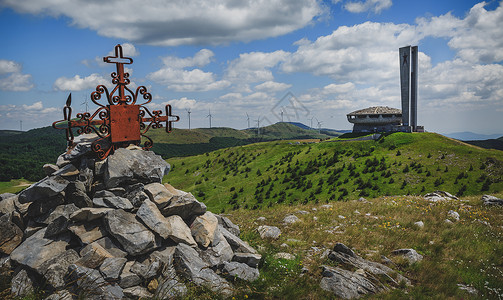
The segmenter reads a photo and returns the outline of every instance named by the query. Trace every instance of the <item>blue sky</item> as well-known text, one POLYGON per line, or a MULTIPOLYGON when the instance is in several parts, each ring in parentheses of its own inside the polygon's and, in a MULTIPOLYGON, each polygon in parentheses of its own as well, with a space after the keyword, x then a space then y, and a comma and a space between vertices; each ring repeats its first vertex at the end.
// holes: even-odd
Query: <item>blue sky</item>
MULTIPOLYGON (((182 118, 175 127, 188 128, 187 109, 191 110, 191 127, 209 127, 208 110, 212 115, 212 125, 241 129, 247 127, 247 113, 253 127, 259 118, 261 126, 277 122, 284 110, 284 120, 297 121, 310 125, 311 119, 327 128, 350 129, 351 125, 344 116, 349 112, 371 106, 387 106, 400 108, 398 48, 407 45, 419 45, 419 102, 418 125, 424 125, 426 130, 444 133, 466 131, 491 134, 503 132, 503 3, 499 1, 395 1, 389 0, 337 1, 294 1, 286 0, 252 1, 221 0, 217 1, 143 1, 129 0, 100 2, 79 0, 63 1, 41 0, 0 0, 0 29, 2 40, 0 51, 0 129, 19 129, 22 120, 23 130, 46 126, 62 118, 62 110, 68 93, 72 93, 74 113, 85 111, 84 102, 100 83, 111 87, 110 74, 116 67, 102 62, 102 57, 110 54, 116 44, 122 44, 126 55, 133 57, 134 63, 128 66, 133 87, 145 85, 154 98, 149 107, 158 109, 168 102, 182 118)), ((94 111, 95 105, 88 100, 89 111, 94 111)))

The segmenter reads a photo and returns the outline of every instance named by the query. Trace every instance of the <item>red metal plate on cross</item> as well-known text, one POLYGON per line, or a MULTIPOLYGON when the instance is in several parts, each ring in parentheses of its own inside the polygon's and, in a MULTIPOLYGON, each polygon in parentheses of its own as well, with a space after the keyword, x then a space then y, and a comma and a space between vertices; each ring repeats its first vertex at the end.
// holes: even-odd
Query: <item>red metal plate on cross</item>
POLYGON ((109 105, 110 114, 111 136, 111 142, 114 143, 129 141, 131 142, 141 140, 140 133, 139 105, 109 105))

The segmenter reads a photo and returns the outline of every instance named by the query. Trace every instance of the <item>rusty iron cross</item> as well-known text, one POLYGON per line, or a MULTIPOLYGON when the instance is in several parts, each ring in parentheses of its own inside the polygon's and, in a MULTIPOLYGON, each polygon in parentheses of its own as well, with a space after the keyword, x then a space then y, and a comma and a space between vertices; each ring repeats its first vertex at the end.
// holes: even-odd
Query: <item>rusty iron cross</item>
POLYGON ((173 122, 179 121, 179 116, 172 115, 172 110, 169 104, 165 106, 166 115, 162 117, 162 110, 150 111, 145 105, 151 102, 152 97, 144 86, 139 86, 134 93, 127 86, 130 82, 128 73, 124 71, 124 64, 132 64, 133 60, 128 57, 124 57, 121 45, 115 45, 115 56, 107 56, 103 58, 104 62, 116 64, 116 72, 111 73, 112 81, 115 86, 111 92, 103 85, 98 85, 91 95, 91 100, 99 107, 92 115, 88 112, 76 114, 76 118, 72 119, 71 94, 67 98, 66 104, 63 109, 64 119, 53 123, 53 128, 65 130, 69 149, 74 147, 74 134, 71 128, 76 128, 78 134, 95 132, 99 137, 91 144, 92 151, 96 153, 99 159, 104 159, 115 150, 121 147, 126 147, 130 144, 141 145, 142 136, 145 140, 142 148, 147 150, 153 147, 153 140, 144 134, 151 128, 163 128, 162 122, 166 123, 166 133, 171 132, 173 122), (104 105, 98 102, 104 93, 108 104, 104 105), (141 104, 136 104, 139 95, 146 101, 141 104))

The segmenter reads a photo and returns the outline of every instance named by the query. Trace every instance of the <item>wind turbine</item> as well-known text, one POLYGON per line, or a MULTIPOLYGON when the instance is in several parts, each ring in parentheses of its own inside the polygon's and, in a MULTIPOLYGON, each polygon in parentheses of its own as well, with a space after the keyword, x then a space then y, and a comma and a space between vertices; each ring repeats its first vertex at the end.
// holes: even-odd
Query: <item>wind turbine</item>
POLYGON ((312 122, 315 117, 313 116, 310 120, 310 129, 313 129, 312 124, 312 122))
POLYGON ((281 122, 283 122, 283 117, 284 111, 282 107, 281 109, 281 113, 280 111, 281 118, 281 122))
POLYGON ((260 115, 256 121, 257 121, 257 135, 260 135, 260 115))
POLYGON ((82 105, 85 105, 85 112, 89 111, 88 110, 88 100, 86 96, 84 94, 84 102, 80 104, 82 105))
POLYGON ((191 129, 190 116, 191 112, 190 108, 188 109, 186 109, 186 110, 188 114, 188 126, 190 131, 191 129))
POLYGON ((248 126, 247 128, 250 128, 250 118, 247 112, 246 114, 247 118, 247 122, 248 126))
POLYGON ((319 133, 321 134, 321 126, 323 122, 318 120, 316 117, 317 123, 317 125, 319 133))
POLYGON ((209 127, 212 128, 211 121, 212 117, 211 112, 209 109, 209 114, 207 116, 209 119, 209 127))

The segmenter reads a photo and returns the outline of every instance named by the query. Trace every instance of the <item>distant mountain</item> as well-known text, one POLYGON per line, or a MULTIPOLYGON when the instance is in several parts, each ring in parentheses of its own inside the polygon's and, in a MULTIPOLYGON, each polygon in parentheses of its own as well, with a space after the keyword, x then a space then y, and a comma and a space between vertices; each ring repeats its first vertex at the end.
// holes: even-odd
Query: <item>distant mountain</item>
POLYGON ((479 140, 467 141, 463 141, 466 143, 483 148, 488 149, 493 149, 502 150, 503 152, 503 138, 499 137, 501 138, 495 139, 479 140))
POLYGON ((501 138, 503 134, 481 134, 470 132, 457 132, 453 133, 443 134, 445 136, 456 139, 464 141, 485 140, 492 139, 496 139, 501 138))

